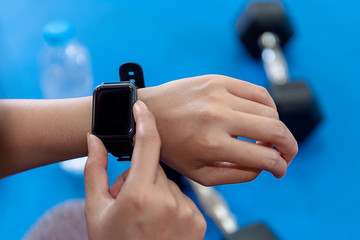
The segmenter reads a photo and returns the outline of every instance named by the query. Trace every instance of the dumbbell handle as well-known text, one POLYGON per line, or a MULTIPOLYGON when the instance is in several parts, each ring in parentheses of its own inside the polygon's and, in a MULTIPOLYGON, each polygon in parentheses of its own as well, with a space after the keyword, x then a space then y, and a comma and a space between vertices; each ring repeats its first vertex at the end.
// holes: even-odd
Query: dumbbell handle
POLYGON ((278 38, 274 33, 269 32, 265 32, 260 36, 259 40, 259 44, 262 50, 262 54, 261 55, 266 74, 271 84, 281 85, 285 83, 290 79, 289 76, 287 64, 284 56, 281 49, 278 38))
POLYGON ((228 235, 233 233, 240 229, 234 216, 230 210, 226 202, 218 191, 213 187, 206 187, 195 182, 189 179, 187 179, 190 185, 194 191, 202 208, 214 221, 223 233, 224 235, 228 235))

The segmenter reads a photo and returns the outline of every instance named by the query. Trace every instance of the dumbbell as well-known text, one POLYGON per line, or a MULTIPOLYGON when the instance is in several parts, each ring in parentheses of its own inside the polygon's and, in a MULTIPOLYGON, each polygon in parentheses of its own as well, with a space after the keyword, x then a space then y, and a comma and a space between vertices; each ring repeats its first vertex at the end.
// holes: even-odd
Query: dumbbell
POLYGON ((244 228, 240 228, 234 216, 230 210, 226 202, 218 191, 213 187, 206 187, 199 184, 189 179, 186 179, 197 197, 198 200, 201 207, 206 213, 210 217, 212 218, 224 235, 224 240, 276 240, 276 237, 266 225, 262 223, 258 223, 248 226, 244 228))
POLYGON ((282 49, 293 35, 293 29, 287 16, 283 5, 278 1, 263 1, 259 2, 251 2, 246 6, 245 10, 236 23, 236 29, 241 40, 250 55, 256 59, 261 59, 267 76, 270 82, 269 91, 276 104, 280 119, 285 123, 298 141, 303 141, 322 120, 322 115, 318 104, 308 84, 304 81, 290 81, 287 64, 283 54, 282 49))

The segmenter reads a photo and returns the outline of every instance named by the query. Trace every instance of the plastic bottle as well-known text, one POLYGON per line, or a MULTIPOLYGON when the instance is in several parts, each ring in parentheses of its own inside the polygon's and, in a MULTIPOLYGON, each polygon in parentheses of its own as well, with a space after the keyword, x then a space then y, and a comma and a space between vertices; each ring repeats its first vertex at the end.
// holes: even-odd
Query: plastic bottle
MULTIPOLYGON (((74 39, 75 33, 73 26, 69 22, 62 20, 55 20, 45 25, 43 35, 46 42, 39 54, 39 58, 41 85, 43 97, 49 99, 68 98, 88 96, 92 95, 93 87, 93 81, 90 58, 87 48, 74 39)), ((76 175, 82 175, 86 159, 87 158, 78 158, 60 163, 60 166, 65 170, 76 175)))
POLYGON ((62 20, 56 20, 45 25, 44 30, 44 38, 46 42, 40 54, 41 76, 41 85, 44 98, 67 98, 87 96, 92 95, 93 85, 93 80, 90 59, 88 51, 86 47, 79 43, 74 38, 74 27, 69 23, 62 20))

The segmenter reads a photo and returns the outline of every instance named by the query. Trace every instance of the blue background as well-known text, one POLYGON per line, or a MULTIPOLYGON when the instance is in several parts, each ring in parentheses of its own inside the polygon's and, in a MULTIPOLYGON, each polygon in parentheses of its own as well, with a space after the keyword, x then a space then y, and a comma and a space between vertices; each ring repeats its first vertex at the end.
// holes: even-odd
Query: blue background
MULTIPOLYGON (((360 182, 359 141, 360 129, 359 124, 360 60, 360 16, 358 12, 360 2, 355 0, 332 1, 314 0, 286 0, 285 3, 295 29, 295 34, 285 50, 291 76, 306 78, 316 93, 326 119, 300 147, 299 153, 289 168, 286 176, 279 180, 264 172, 253 182, 218 187, 242 226, 261 221, 267 223, 281 239, 360 239, 360 182)), ((78 40, 88 47, 91 55, 95 85, 108 81, 118 81, 117 67, 122 63, 130 61, 139 62, 143 67, 147 85, 152 86, 180 78, 212 73, 225 75, 246 80, 267 87, 266 77, 261 64, 250 58, 238 40, 235 31, 235 22, 246 2, 242 0, 183 1, 109 0, 36 0, 0 0, 0 90, 2 98, 41 98, 36 61, 37 55, 43 44, 42 28, 48 21, 59 18, 70 20, 76 27, 78 40)), ((58 165, 51 165, 19 174, 0 180, 0 239, 19 239, 42 213, 51 207, 67 199, 84 197, 84 184, 82 179, 70 176, 61 170, 58 165)), ((119 164, 111 159, 109 169, 111 181, 126 167, 128 163, 119 164)), ((221 239, 221 233, 208 218, 208 231, 205 239, 221 239)))

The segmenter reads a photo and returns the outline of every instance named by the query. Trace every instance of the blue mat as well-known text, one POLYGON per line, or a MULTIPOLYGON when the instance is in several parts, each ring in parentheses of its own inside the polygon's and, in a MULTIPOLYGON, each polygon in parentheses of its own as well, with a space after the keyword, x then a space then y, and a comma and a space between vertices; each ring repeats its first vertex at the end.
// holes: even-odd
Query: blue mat
MULTIPOLYGON (((357 154, 360 131, 359 123, 360 61, 359 1, 352 0, 342 1, 286 1, 285 3, 295 29, 295 34, 285 50, 291 76, 305 78, 313 88, 322 107, 325 118, 322 123, 300 147, 299 154, 290 166, 287 175, 279 180, 266 173, 262 173, 259 178, 250 183, 217 187, 237 217, 240 225, 245 226, 257 222, 266 222, 281 239, 297 240, 308 239, 360 239, 360 158, 357 154)), ((267 81, 262 66, 251 58, 238 41, 235 31, 235 21, 246 3, 242 0, 214 1, 193 1, 99 0, 79 1, 67 0, 37 1, 15 0, 11 1, 0 1, 0 93, 2 98, 41 98, 36 61, 37 55, 43 43, 42 28, 48 21, 59 18, 70 20, 76 27, 78 40, 88 46, 92 59, 92 65, 96 85, 108 81, 118 81, 117 67, 122 63, 134 60, 143 66, 147 86, 153 86, 180 78, 212 73, 226 75, 246 80, 267 87, 267 81)), ((0 180, 0 239, 20 239, 38 217, 51 207, 65 200, 84 197, 84 184, 82 179, 70 176, 61 170, 58 165, 51 165, 19 174, 0 180)), ((111 182, 127 167, 129 163, 118 164, 112 157, 109 167, 111 182)), ((223 235, 208 218, 206 240, 221 239, 223 235)))

